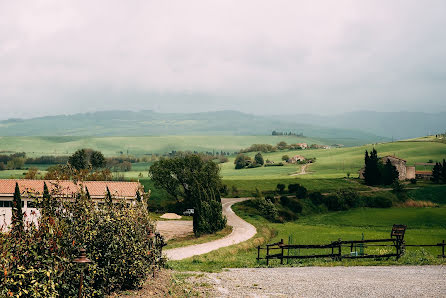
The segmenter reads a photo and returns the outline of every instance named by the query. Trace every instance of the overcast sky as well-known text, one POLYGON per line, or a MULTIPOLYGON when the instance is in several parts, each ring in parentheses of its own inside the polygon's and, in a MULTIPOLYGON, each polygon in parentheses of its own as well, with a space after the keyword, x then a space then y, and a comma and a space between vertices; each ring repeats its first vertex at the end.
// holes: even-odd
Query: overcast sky
POLYGON ((115 109, 151 109, 162 112, 186 112, 231 109, 260 114, 295 113, 305 112, 326 114, 357 110, 400 111, 446 111, 446 1, 375 0, 371 1, 319 1, 279 0, 195 1, 106 0, 84 1, 19 1, 0 0, 0 119, 115 109))

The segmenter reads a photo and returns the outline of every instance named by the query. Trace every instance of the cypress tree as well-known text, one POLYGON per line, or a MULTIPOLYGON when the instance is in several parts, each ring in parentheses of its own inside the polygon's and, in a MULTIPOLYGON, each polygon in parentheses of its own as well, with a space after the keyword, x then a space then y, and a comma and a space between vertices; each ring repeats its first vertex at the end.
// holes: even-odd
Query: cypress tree
POLYGON ((444 158, 443 161, 441 169, 441 175, 442 183, 446 183, 446 161, 444 158))
POLYGON ((86 186, 86 196, 88 200, 91 200, 91 196, 90 196, 88 188, 86 186))
POLYGON ((50 203, 51 198, 46 182, 44 182, 44 186, 42 202, 43 207, 42 209, 43 213, 49 213, 46 215, 49 215, 53 213, 52 210, 51 201, 50 203))
POLYGON ((13 199, 12 210, 12 229, 13 233, 22 233, 24 229, 23 215, 22 210, 22 203, 20 191, 17 181, 16 183, 15 190, 13 199))
POLYGON ((441 174, 442 167, 440 163, 436 162, 435 166, 433 167, 431 180, 435 183, 439 183, 440 182, 441 174))
POLYGON ((111 207, 112 205, 112 197, 108 187, 108 185, 106 189, 107 191, 105 198, 105 202, 107 205, 107 206, 111 207))
POLYGON ((137 202, 141 202, 142 200, 141 196, 140 195, 140 194, 138 190, 136 193, 136 198, 137 202))
POLYGON ((383 168, 382 175, 382 180, 383 184, 388 185, 390 185, 399 178, 399 173, 395 166, 394 167, 389 159, 387 159, 386 163, 383 168))

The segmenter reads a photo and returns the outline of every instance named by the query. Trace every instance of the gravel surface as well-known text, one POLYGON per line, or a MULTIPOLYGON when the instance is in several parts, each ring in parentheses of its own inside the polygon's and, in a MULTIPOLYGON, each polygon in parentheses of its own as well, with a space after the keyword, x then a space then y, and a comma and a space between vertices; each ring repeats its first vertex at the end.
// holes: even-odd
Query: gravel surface
POLYGON ((309 267, 232 269, 219 273, 206 274, 194 283, 203 282, 213 285, 213 289, 209 296, 214 297, 446 297, 446 266, 371 266, 369 267, 309 267))
POLYGON ((227 224, 233 227, 231 234, 223 238, 206 243, 165 250, 166 256, 171 260, 179 260, 198 255, 204 254, 217 249, 239 243, 248 240, 256 234, 256 228, 236 215, 231 208, 232 204, 239 202, 249 199, 250 198, 224 198, 222 201, 223 213, 227 218, 227 224))
POLYGON ((157 229, 160 233, 160 234, 164 236, 165 240, 169 240, 173 238, 182 237, 188 236, 193 234, 193 222, 190 220, 173 220, 169 221, 157 221, 157 229))

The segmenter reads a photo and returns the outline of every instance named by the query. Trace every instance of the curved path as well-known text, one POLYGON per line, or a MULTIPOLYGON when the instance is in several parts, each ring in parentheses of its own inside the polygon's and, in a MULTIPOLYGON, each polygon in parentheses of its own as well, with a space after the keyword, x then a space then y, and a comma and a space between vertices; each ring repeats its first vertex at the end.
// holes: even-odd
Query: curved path
POLYGON ((164 251, 167 257, 171 260, 180 260, 194 256, 204 254, 218 249, 245 241, 253 237, 257 232, 255 227, 239 217, 232 211, 231 206, 235 203, 250 199, 251 198, 223 198, 222 201, 223 214, 227 217, 227 224, 233 228, 232 233, 224 238, 205 243, 182 247, 172 249, 168 249, 164 251))

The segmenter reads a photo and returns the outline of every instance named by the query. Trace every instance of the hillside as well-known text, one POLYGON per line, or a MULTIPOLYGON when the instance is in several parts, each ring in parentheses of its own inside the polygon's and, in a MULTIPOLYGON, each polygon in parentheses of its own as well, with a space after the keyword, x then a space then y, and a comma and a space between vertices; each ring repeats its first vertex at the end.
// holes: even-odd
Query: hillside
POLYGON ((294 122, 298 121, 300 123, 311 125, 322 123, 326 126, 341 129, 354 128, 368 133, 398 140, 413 138, 438 133, 444 133, 446 129, 446 112, 433 113, 413 112, 385 112, 359 111, 327 116, 305 114, 285 115, 279 115, 272 118, 275 119, 281 119, 294 122))
POLYGON ((352 128, 333 128, 318 124, 301 124, 297 121, 283 120, 231 111, 210 112, 187 114, 160 113, 149 111, 132 112, 128 111, 106 111, 102 112, 68 115, 61 115, 27 119, 13 119, 0 121, 0 136, 149 136, 172 135, 270 135, 273 130, 300 133, 310 137, 327 139, 328 142, 339 143, 347 145, 355 145, 383 141, 387 139, 370 133, 366 133, 352 128))

